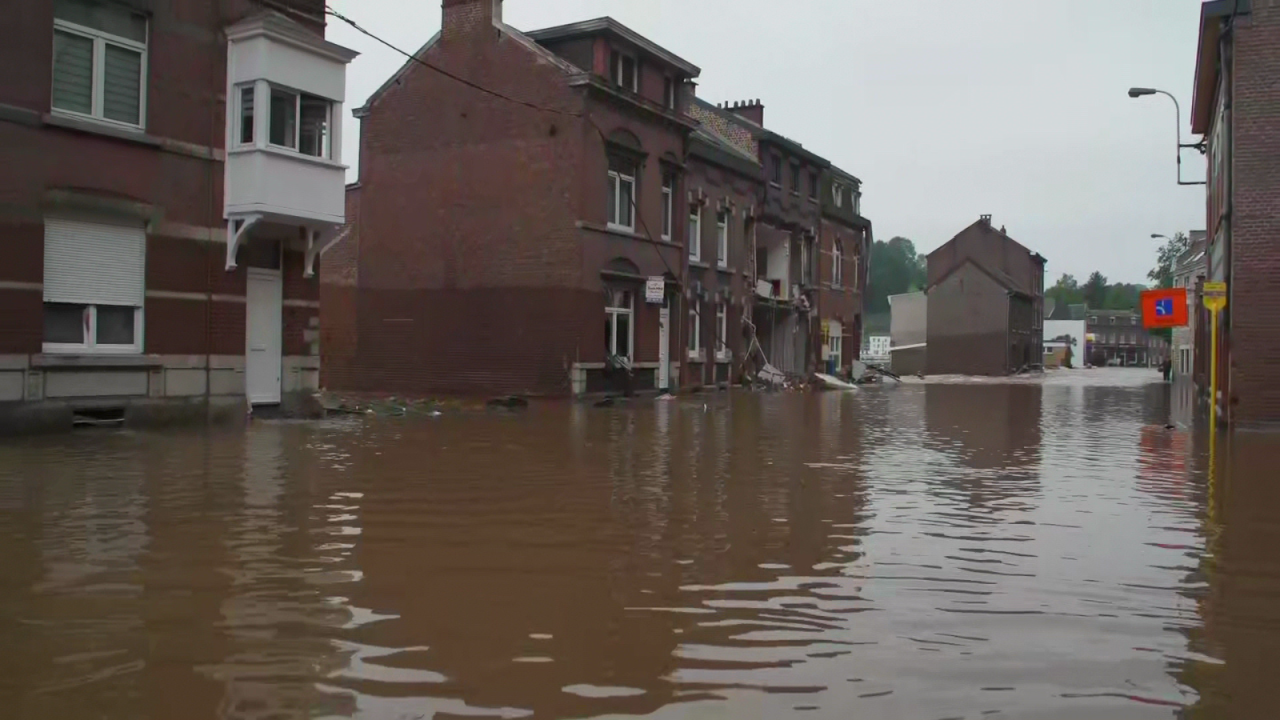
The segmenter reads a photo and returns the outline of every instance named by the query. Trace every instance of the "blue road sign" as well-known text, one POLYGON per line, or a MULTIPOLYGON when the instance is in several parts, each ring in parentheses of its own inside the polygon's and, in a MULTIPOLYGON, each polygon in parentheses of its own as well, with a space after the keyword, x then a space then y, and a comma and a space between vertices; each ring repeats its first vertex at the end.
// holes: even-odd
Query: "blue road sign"
POLYGON ((1163 298, 1155 301, 1155 311, 1157 317, 1171 317, 1174 313, 1173 298, 1163 298))

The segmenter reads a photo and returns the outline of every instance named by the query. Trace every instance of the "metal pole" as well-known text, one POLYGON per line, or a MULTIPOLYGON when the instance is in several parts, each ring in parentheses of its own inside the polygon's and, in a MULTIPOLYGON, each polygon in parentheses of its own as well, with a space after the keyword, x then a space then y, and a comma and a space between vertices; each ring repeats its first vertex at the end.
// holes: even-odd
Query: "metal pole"
POLYGON ((1177 181, 1179 185, 1205 185, 1208 181, 1183 181, 1181 173, 1181 150, 1185 147, 1190 147, 1199 148, 1199 144, 1183 144, 1181 141, 1180 129, 1181 117, 1180 105, 1176 97, 1170 93, 1166 91, 1156 89, 1154 92, 1167 96, 1172 100, 1175 106, 1175 135, 1177 143, 1176 154, 1177 181))
POLYGON ((1218 412, 1217 384, 1218 370, 1217 356, 1218 342, 1218 321, 1219 311, 1213 310, 1211 317, 1211 365, 1210 369, 1211 391, 1211 433, 1216 434, 1216 428, 1218 412))

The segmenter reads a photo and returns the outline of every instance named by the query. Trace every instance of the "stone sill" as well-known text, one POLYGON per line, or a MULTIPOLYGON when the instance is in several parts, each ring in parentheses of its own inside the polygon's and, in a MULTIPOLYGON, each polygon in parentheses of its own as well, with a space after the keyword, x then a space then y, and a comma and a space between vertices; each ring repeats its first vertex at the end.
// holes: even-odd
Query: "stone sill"
POLYGON ((681 248, 682 246, 671 241, 651 238, 626 229, 607 226, 580 220, 575 223, 577 228, 589 230, 628 239, 674 248, 681 248))
POLYGON ((103 369, 128 368, 158 368, 163 366, 163 357, 156 355, 114 354, 59 354, 41 353, 31 357, 31 367, 36 368, 68 369, 89 368, 103 369))

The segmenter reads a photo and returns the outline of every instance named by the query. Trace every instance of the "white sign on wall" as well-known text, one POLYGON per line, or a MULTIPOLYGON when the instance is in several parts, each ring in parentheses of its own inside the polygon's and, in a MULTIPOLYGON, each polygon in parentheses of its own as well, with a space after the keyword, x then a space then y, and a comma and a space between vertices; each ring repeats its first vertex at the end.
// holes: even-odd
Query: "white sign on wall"
POLYGON ((661 304, 664 302, 665 290, 665 279, 661 276, 653 276, 646 279, 645 299, 647 303, 654 304, 661 304))

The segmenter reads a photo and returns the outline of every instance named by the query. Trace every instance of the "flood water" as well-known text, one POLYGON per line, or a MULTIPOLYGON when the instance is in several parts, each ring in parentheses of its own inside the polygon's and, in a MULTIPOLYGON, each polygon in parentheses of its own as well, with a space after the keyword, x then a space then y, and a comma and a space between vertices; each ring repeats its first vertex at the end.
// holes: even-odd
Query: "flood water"
POLYGON ((1058 373, 1043 381, 914 383, 843 394, 719 394, 606 408, 554 403, 519 413, 409 420, 350 418, 316 424, 259 423, 244 431, 169 433, 98 432, 0 445, 0 717, 25 719, 602 717, 943 719, 948 718, 1280 718, 1280 438, 1242 433, 1214 444, 1192 423, 1189 389, 1160 384, 1155 370, 1109 369, 1058 373))

